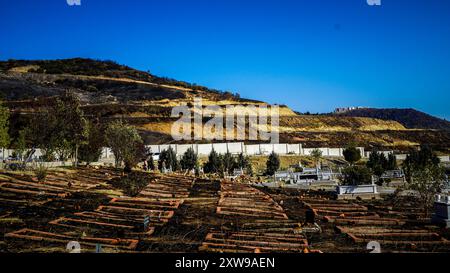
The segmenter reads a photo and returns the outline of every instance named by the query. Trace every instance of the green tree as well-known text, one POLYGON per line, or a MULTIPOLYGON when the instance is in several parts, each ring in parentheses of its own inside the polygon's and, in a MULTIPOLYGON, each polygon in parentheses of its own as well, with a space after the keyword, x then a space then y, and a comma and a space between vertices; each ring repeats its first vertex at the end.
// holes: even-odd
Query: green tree
POLYGON ((172 147, 170 147, 166 150, 162 151, 159 158, 158 165, 159 169, 162 171, 164 165, 167 169, 170 169, 170 167, 172 171, 176 171, 180 169, 180 163, 178 162, 176 154, 172 147))
POLYGON ((441 192, 445 185, 445 169, 440 165, 440 161, 436 154, 428 146, 424 146, 418 151, 411 151, 404 161, 403 166, 405 173, 407 183, 405 188, 407 189, 416 191, 425 214, 428 215, 433 203, 435 195, 441 192))
POLYGON ((357 162, 361 159, 361 155, 360 150, 353 146, 344 149, 343 154, 346 161, 350 163, 350 165, 352 165, 357 162))
POLYGON ((138 132, 134 126, 127 125, 120 121, 115 121, 109 124, 105 132, 106 141, 108 145, 111 149, 115 157, 115 161, 116 167, 119 167, 122 161, 125 165, 124 171, 130 172, 132 168, 136 166, 139 161, 143 158, 145 153, 145 149, 141 138, 138 132))
POLYGON ((406 187, 407 189, 416 191, 418 194, 419 200, 425 214, 428 216, 429 212, 433 205, 434 201, 435 195, 441 192, 445 186, 445 173, 442 167, 438 165, 431 164, 427 164, 412 170, 410 181, 407 183, 406 187))
POLYGON ((9 129, 9 118, 10 114, 9 113, 9 109, 1 104, 0 105, 0 148, 7 148, 10 142, 10 138, 8 133, 9 129))
POLYGON ((251 165, 250 160, 248 156, 244 156, 244 154, 240 153, 242 154, 239 154, 236 160, 236 168, 241 169, 241 168, 246 171, 248 175, 253 175, 253 170, 251 165))
POLYGON ((60 154, 60 159, 65 160, 68 156, 73 155, 75 164, 78 164, 78 151, 80 146, 86 141, 88 134, 87 122, 81 109, 80 99, 72 92, 65 92, 63 95, 56 99, 55 103, 51 106, 49 114, 54 117, 52 127, 53 139, 56 151, 60 154))
POLYGON ((51 160, 55 151, 59 156, 59 160, 66 160, 69 156, 73 156, 75 165, 78 161, 78 152, 79 148, 86 140, 88 136, 87 123, 80 106, 80 101, 74 93, 67 92, 62 95, 50 103, 49 107, 34 115, 29 126, 30 132, 29 136, 31 144, 35 147, 41 148, 44 152, 46 159, 51 160))
POLYGON ((375 150, 370 153, 368 163, 367 161, 366 166, 372 170, 375 175, 379 177, 383 175, 383 174, 387 169, 388 162, 384 154, 375 150))
POLYGON ((192 148, 189 148, 183 155, 180 162, 182 170, 191 170, 196 169, 196 168, 198 164, 198 159, 197 155, 192 148))
POLYGON ((102 149, 105 145, 105 139, 103 130, 101 128, 100 124, 89 121, 87 124, 88 134, 87 141, 80 146, 79 150, 79 154, 80 160, 85 162, 88 164, 98 161, 102 153, 102 149))
POLYGON ((204 169, 205 173, 215 173, 219 174, 223 169, 222 160, 221 158, 214 149, 213 149, 209 155, 208 158, 208 160, 204 166, 204 169))
POLYGON ((23 129, 19 131, 18 135, 13 144, 13 147, 18 156, 19 157, 23 160, 26 155, 28 146, 27 141, 27 129, 23 129))
POLYGON ((415 150, 410 151, 403 163, 403 168, 405 175, 407 181, 410 182, 413 175, 414 170, 422 168, 428 165, 440 165, 440 160, 437 156, 432 150, 429 146, 422 146, 419 151, 415 150))
POLYGON ((280 168, 280 159, 278 155, 274 152, 272 152, 269 156, 269 157, 266 163, 266 175, 270 175, 270 176, 274 175, 276 171, 280 168))
POLYGON ((341 183, 344 185, 352 185, 354 186, 366 184, 371 184, 372 182, 372 174, 370 169, 364 166, 350 166, 345 168, 344 168, 342 172, 341 183))
POLYGON ((148 167, 149 170, 154 171, 155 169, 155 164, 153 158, 153 153, 150 153, 150 154, 147 161, 148 167))
POLYGON ((394 170, 398 169, 397 161, 395 155, 392 153, 391 152, 388 156, 387 163, 387 168, 385 169, 390 170, 394 170))
POLYGON ((234 158, 231 153, 227 152, 223 157, 222 159, 222 163, 223 171, 228 174, 231 174, 233 171, 236 165, 235 159, 234 158))

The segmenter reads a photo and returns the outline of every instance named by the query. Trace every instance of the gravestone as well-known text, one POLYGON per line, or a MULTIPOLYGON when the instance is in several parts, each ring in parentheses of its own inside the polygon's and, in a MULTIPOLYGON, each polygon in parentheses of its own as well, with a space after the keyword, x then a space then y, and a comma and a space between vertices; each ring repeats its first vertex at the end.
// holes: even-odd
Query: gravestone
POLYGON ((144 217, 143 225, 144 229, 144 232, 147 231, 149 223, 150 223, 150 215, 149 217, 148 215, 144 217))
POLYGON ((437 224, 444 225, 445 225, 446 228, 450 228, 450 197, 448 196, 441 195, 437 195, 436 198, 434 205, 434 213, 432 218, 432 222, 437 224))
POLYGON ((96 248, 95 253, 102 253, 102 245, 100 244, 96 244, 96 248))

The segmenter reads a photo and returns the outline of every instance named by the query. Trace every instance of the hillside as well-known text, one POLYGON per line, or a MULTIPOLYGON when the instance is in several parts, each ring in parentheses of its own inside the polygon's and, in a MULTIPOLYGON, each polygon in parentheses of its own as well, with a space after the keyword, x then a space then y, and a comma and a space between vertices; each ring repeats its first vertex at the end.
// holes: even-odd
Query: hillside
MULTIPOLYGON (((76 58, 76 59, 45 61, 12 61, 0 62, 0 94, 5 104, 12 112, 11 120, 13 135, 27 122, 32 114, 46 107, 50 101, 67 90, 74 92, 81 100, 83 110, 88 117, 94 118, 106 123, 115 119, 122 119, 138 128, 146 143, 160 144, 174 142, 170 135, 172 123, 176 120, 170 117, 172 108, 182 104, 191 105, 194 97, 202 97, 204 105, 267 105, 267 103, 250 99, 241 98, 239 94, 211 89, 193 84, 157 76, 109 61, 102 61, 76 58)), ((376 146, 388 149, 405 149, 425 143, 445 152, 450 150, 450 132, 446 130, 410 129, 415 127, 401 119, 390 118, 391 109, 381 110, 376 117, 366 117, 346 115, 299 115, 286 106, 280 106, 280 142, 302 143, 306 147, 328 146, 333 147, 342 147, 351 142, 369 148, 376 146)), ((431 126, 426 128, 445 128, 431 126)))
POLYGON ((362 117, 375 118, 385 120, 391 120, 399 122, 407 128, 414 129, 431 129, 450 130, 450 122, 413 109, 383 109, 368 108, 362 109, 353 110, 339 115, 350 117, 362 117))

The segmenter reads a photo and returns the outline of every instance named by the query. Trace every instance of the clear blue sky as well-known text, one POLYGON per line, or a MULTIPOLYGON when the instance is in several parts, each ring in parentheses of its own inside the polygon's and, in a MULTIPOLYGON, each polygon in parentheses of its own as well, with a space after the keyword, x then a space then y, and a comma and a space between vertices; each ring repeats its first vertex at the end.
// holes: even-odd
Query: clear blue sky
POLYGON ((412 107, 450 120, 450 0, 383 0, 380 7, 366 5, 366 0, 246 0, 143 0, 139 1, 113 0, 81 0, 81 6, 70 6, 63 0, 32 1, 28 0, 0 0, 1 23, 0 32, 0 59, 47 59, 77 57, 108 59, 156 74, 224 90, 239 92, 241 96, 275 103, 286 104, 299 111, 328 112, 339 106, 412 107))

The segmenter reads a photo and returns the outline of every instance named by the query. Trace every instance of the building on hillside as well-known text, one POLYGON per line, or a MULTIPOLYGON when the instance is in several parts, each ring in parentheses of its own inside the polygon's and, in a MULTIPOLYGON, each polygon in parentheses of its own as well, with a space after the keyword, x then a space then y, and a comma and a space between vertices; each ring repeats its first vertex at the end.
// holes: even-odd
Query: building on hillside
POLYGON ((357 106, 359 107, 346 107, 336 108, 334 112, 336 114, 346 113, 347 112, 360 109, 365 109, 368 107, 361 107, 357 106))

